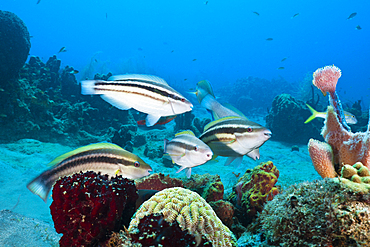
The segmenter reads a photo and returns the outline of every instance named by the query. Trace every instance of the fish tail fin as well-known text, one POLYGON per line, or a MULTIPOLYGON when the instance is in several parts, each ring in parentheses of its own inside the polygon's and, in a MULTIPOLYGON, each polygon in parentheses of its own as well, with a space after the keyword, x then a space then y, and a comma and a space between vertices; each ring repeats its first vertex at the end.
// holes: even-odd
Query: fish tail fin
POLYGON ((81 94, 84 95, 89 95, 98 94, 94 87, 96 83, 104 82, 106 81, 96 80, 83 80, 85 81, 81 81, 81 94))
POLYGON ((41 174, 41 175, 37 177, 27 185, 27 188, 33 193, 37 195, 42 199, 43 199, 46 204, 47 198, 47 197, 51 189, 53 184, 51 183, 45 183, 44 174, 41 174))
POLYGON ((308 123, 317 117, 318 112, 309 105, 307 104, 305 105, 308 107, 312 114, 304 123, 306 124, 308 123))

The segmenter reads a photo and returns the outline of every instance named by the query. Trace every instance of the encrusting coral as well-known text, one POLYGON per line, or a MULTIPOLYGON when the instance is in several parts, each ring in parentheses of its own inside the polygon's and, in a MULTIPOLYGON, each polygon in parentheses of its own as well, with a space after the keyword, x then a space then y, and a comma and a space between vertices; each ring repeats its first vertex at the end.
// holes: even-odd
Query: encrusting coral
POLYGON ((266 237, 268 246, 334 246, 338 247, 357 246, 367 246, 370 241, 370 194, 355 194, 346 186, 331 179, 325 179, 323 180, 310 182, 291 186, 277 196, 271 201, 267 203, 262 212, 257 219, 261 227, 258 231, 266 237))
MULTIPOLYGON (((224 247, 231 246, 236 246, 236 239, 232 232, 225 226, 217 216, 209 204, 198 194, 187 189, 177 187, 173 188, 165 189, 155 194, 147 201, 141 205, 130 223, 129 230, 130 234, 134 234, 137 233, 142 219, 147 216, 160 214, 164 216, 164 220, 170 223, 177 222, 179 225, 182 231, 187 231, 198 239, 205 238, 206 240, 211 242, 214 247, 220 246, 224 247)), ((150 238, 154 236, 146 236, 150 238)))
POLYGON ((278 188, 274 186, 277 182, 279 176, 279 172, 277 168, 273 164, 270 160, 257 166, 252 170, 248 169, 244 175, 240 178, 234 188, 234 192, 228 198, 233 202, 237 209, 237 214, 239 215, 239 219, 246 225, 252 221, 257 214, 257 212, 261 212, 263 208, 267 201, 271 201, 275 195, 279 193, 278 188))

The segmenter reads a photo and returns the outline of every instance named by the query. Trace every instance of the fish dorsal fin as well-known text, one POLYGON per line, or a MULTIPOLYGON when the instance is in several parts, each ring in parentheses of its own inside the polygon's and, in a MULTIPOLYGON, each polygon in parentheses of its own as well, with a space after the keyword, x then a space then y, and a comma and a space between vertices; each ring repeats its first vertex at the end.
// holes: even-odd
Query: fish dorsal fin
POLYGON ((105 148, 121 150, 123 150, 121 147, 115 144, 109 143, 94 143, 96 144, 92 144, 85 146, 81 147, 71 151, 59 156, 49 163, 46 165, 51 167, 56 165, 63 161, 64 160, 72 156, 82 152, 100 149, 105 148))
POLYGON ((109 81, 129 80, 142 80, 158 84, 160 84, 168 86, 168 83, 163 79, 159 77, 153 75, 137 74, 127 74, 123 75, 117 75, 109 77, 109 81))
POLYGON ((175 133, 175 137, 179 136, 180 135, 186 134, 194 136, 196 135, 190 130, 186 130, 181 132, 180 132, 176 134, 175 133))
POLYGON ((224 106, 229 109, 238 114, 239 116, 244 118, 248 120, 248 119, 241 111, 230 104, 229 103, 225 103, 224 106))
POLYGON ((217 124, 220 122, 230 119, 239 119, 242 117, 234 116, 230 116, 226 117, 220 118, 207 124, 204 128, 204 131, 208 130, 208 129, 217 124))

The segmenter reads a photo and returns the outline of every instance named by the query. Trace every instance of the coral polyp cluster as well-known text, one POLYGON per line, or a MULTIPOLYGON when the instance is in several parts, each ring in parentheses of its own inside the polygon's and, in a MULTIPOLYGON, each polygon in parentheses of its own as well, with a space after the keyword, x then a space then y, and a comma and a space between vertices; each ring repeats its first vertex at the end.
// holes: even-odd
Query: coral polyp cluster
MULTIPOLYGON (((182 231, 186 231, 193 235, 198 239, 204 237, 207 241, 211 242, 214 247, 220 246, 221 247, 236 246, 236 240, 233 234, 221 221, 206 201, 196 193, 186 189, 178 187, 165 189, 154 195, 139 208, 132 220, 128 229, 131 234, 135 234, 140 232, 140 228, 141 220, 145 217, 161 214, 166 222, 171 223, 177 222, 182 231)), ((147 238, 154 236, 149 234, 147 238)))
POLYGON ((361 193, 366 194, 370 192, 370 173, 368 168, 364 166, 361 162, 357 162, 352 166, 348 165, 344 165, 342 168, 341 173, 341 177, 339 178, 334 178, 334 181, 345 184, 350 190, 357 193, 361 193))
POLYGON ((120 229, 121 217, 126 205, 133 205, 138 197, 134 182, 120 176, 114 177, 109 180, 107 175, 102 175, 91 172, 74 174, 72 177, 65 177, 58 180, 54 186, 53 193, 53 202, 50 208, 56 231, 63 234, 59 242, 60 246, 91 246, 107 239, 107 235, 110 235, 113 230, 117 231, 120 229))

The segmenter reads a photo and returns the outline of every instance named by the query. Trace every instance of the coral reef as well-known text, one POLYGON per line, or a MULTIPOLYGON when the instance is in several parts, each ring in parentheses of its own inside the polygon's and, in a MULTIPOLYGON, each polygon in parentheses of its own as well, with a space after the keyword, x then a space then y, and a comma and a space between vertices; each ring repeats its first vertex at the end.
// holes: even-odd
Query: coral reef
POLYGON ((162 157, 163 155, 163 143, 153 142, 151 144, 147 144, 145 145, 144 154, 147 157, 151 159, 158 159, 162 157))
POLYGON ((239 79, 233 84, 229 83, 225 83, 226 87, 216 90, 216 95, 222 96, 220 100, 229 103, 241 111, 248 116, 252 116, 255 111, 259 114, 266 112, 266 109, 270 108, 272 102, 275 96, 284 93, 288 93, 292 94, 298 91, 294 84, 288 82, 281 78, 277 79, 268 80, 255 77, 248 77, 239 79))
POLYGON ((210 175, 208 172, 207 174, 203 174, 201 175, 197 174, 193 174, 191 178, 184 178, 183 183, 184 181, 184 185, 183 187, 198 193, 200 195, 205 199, 208 203, 212 201, 217 201, 223 199, 224 191, 224 187, 222 183, 219 175, 210 175))
POLYGON ((367 246, 370 240, 369 219, 370 221, 370 199, 369 194, 365 195, 353 194, 346 186, 341 183, 337 183, 330 179, 310 182, 291 186, 275 197, 272 201, 268 202, 259 216, 258 220, 261 227, 259 231, 265 236, 270 246, 367 246))
POLYGON ((370 191, 370 173, 368 168, 364 166, 361 162, 357 162, 352 166, 348 165, 344 165, 341 170, 341 177, 339 178, 334 178, 333 181, 344 184, 353 192, 365 194, 368 194, 370 191))
POLYGON ((180 227, 177 221, 170 222, 166 221, 164 216, 159 213, 155 214, 149 215, 143 217, 140 221, 138 225, 136 230, 130 234, 133 243, 140 243, 144 246, 174 246, 178 247, 207 246, 212 246, 211 242, 206 240, 204 236, 200 239, 196 236, 191 234, 187 231, 183 231, 180 227))
POLYGON ((234 206, 230 202, 222 200, 217 200, 219 201, 210 201, 209 204, 213 209, 218 217, 229 229, 234 230, 232 229, 234 222, 233 218, 234 216, 234 206))
POLYGON ((203 133, 204 129, 204 128, 207 124, 211 122, 211 119, 207 118, 199 119, 201 118, 195 117, 193 120, 192 124, 191 129, 195 135, 195 136, 199 136, 203 133))
POLYGON ((181 114, 177 116, 174 120, 176 124, 174 130, 176 133, 181 131, 182 130, 192 130, 192 122, 195 116, 194 114, 190 112, 186 112, 186 113, 181 114))
POLYGON ((305 120, 310 116, 310 112, 304 102, 296 99, 292 96, 288 94, 283 94, 276 96, 272 103, 272 107, 269 113, 266 118, 267 127, 271 130, 273 134, 272 139, 285 142, 306 144, 310 138, 322 139, 319 134, 319 131, 322 125, 317 121, 313 121, 308 124, 304 124, 305 120))
POLYGON ((111 231, 119 231, 121 224, 121 217, 124 209, 126 210, 124 216, 130 218, 126 211, 133 208, 138 197, 134 182, 120 176, 114 177, 109 180, 107 175, 100 175, 93 172, 82 173, 82 172, 69 177, 65 177, 57 181, 53 189, 53 201, 50 208, 56 231, 63 234, 60 240, 60 246, 92 246, 102 241, 105 241, 111 231))
POLYGON ((236 207, 236 214, 240 221, 245 225, 249 224, 253 220, 257 214, 257 212, 261 212, 263 208, 267 201, 271 201, 279 192, 278 188, 274 186, 277 182, 279 175, 279 170, 275 167, 271 161, 263 163, 257 166, 252 170, 248 169, 244 175, 240 178, 236 184, 233 189, 234 190, 232 194, 230 194, 229 199, 236 207))
POLYGON ((7 11, 0 11, 0 72, 1 76, 0 81, 0 86, 3 90, 8 91, 13 86, 11 80, 16 78, 20 69, 21 69, 27 59, 31 46, 29 33, 25 24, 18 16, 11 12, 7 11))
MULTIPOLYGON (((205 237, 206 240, 211 242, 214 247, 220 246, 224 247, 231 246, 236 246, 236 240, 233 234, 221 221, 206 201, 196 193, 186 189, 178 187, 173 188, 164 189, 153 196, 140 207, 130 223, 129 230, 132 235, 138 232, 138 228, 142 219, 147 216, 161 214, 164 216, 164 220, 170 223, 177 222, 179 225, 182 231, 187 231, 198 238, 205 237)), ((146 236, 150 238, 154 236, 146 236)))
POLYGON ((327 143, 321 143, 310 140, 308 147, 313 164, 315 168, 323 178, 328 177, 335 177, 335 173, 340 174, 341 169, 345 164, 352 165, 360 161, 365 167, 370 168, 370 120, 366 131, 362 132, 352 133, 348 125, 346 124, 342 107, 338 96, 336 92, 336 86, 341 74, 340 69, 334 66, 328 66, 316 70, 313 76, 313 84, 323 92, 323 94, 329 93, 330 106, 328 108, 324 127, 323 128, 321 134, 327 143))
MULTIPOLYGON (((20 71, 20 78, 11 83, 12 88, 8 89, 0 90, 0 100, 3 106, 0 110, 0 124, 4 127, 0 129, 0 141, 5 140, 10 141, 25 138, 31 138, 47 142, 57 142, 71 146, 75 146, 85 145, 93 142, 110 141, 114 135, 119 142, 119 135, 117 132, 121 129, 121 125, 130 125, 137 126, 130 111, 122 111, 110 107, 110 105, 102 101, 89 96, 82 96, 74 74, 70 72, 74 69, 68 66, 61 70, 60 65, 61 61, 54 55, 44 64, 39 57, 31 57, 29 61, 20 71), (106 114, 98 114, 103 111, 106 114)), ((125 139, 124 145, 130 140, 125 139)), ((135 135, 130 138, 135 138, 135 135)))
POLYGON ((142 179, 137 179, 135 180, 136 188, 139 190, 143 189, 152 190, 158 190, 160 191, 167 188, 178 187, 183 187, 183 181, 179 179, 175 178, 171 178, 169 175, 165 175, 161 173, 155 173, 146 177, 140 178, 142 179))

